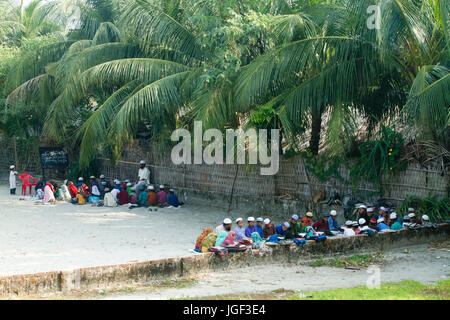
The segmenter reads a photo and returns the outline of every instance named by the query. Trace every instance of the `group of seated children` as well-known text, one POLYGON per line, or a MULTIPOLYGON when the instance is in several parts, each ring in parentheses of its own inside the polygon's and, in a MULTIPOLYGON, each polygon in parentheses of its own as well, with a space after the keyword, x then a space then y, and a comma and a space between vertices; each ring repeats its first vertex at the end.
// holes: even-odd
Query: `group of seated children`
POLYGON ((358 206, 358 221, 346 221, 344 226, 339 226, 336 219, 337 213, 334 209, 329 213, 325 212, 319 220, 314 221, 312 212, 307 212, 305 216, 300 219, 298 215, 294 214, 289 221, 286 221, 279 225, 275 225, 269 218, 264 219, 261 217, 256 218, 252 217, 247 217, 247 226, 244 226, 244 222, 243 218, 237 218, 235 221, 236 226, 233 230, 233 221, 229 218, 224 219, 223 223, 214 229, 205 229, 197 239, 196 246, 194 250, 198 252, 206 252, 211 245, 216 247, 239 243, 250 243, 255 247, 260 247, 264 240, 270 241, 280 239, 299 239, 297 238, 309 239, 320 235, 339 236, 353 236, 359 234, 368 234, 370 237, 378 232, 383 232, 389 230, 400 230, 406 227, 413 227, 417 225, 427 226, 432 225, 427 215, 422 215, 420 219, 416 217, 414 208, 409 208, 407 213, 402 217, 398 216, 397 213, 383 207, 378 208, 378 214, 375 213, 375 207, 368 208, 364 205, 358 206))
POLYGON ((95 176, 91 176, 89 185, 85 184, 83 177, 79 177, 77 185, 67 180, 60 186, 54 182, 47 182, 42 191, 42 185, 37 184, 36 189, 37 197, 45 203, 54 203, 58 200, 83 205, 87 203, 95 204, 99 206, 105 206, 114 207, 120 205, 129 205, 130 209, 138 207, 152 208, 156 209, 159 207, 171 207, 178 208, 182 203, 179 202, 178 198, 173 189, 169 189, 169 194, 166 193, 164 185, 160 185, 157 193, 153 185, 148 185, 143 179, 133 186, 129 179, 122 183, 117 179, 113 180, 113 184, 106 180, 103 174, 98 182, 95 176))

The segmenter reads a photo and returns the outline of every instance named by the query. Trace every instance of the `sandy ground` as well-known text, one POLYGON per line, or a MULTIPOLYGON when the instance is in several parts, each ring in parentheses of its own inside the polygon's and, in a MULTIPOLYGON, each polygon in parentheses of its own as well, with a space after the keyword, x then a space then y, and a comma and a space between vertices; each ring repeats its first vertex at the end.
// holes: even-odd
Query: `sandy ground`
MULTIPOLYGON (((129 294, 119 293, 113 293, 97 298, 106 299, 132 299, 136 300, 143 299, 174 299, 231 294, 242 294, 244 298, 246 293, 262 293, 279 289, 299 291, 311 291, 353 287, 366 285, 369 276, 374 275, 367 273, 369 269, 353 270, 329 267, 312 267, 301 265, 263 265, 260 266, 229 270, 225 272, 203 273, 193 278, 198 281, 192 286, 184 288, 173 288, 153 290, 148 292, 144 290, 129 294)), ((385 257, 380 265, 380 283, 395 282, 405 280, 415 280, 427 284, 446 279, 450 276, 450 247, 438 250, 428 251, 428 245, 408 247, 409 254, 404 253, 404 247, 385 253, 385 257)))
MULTIPOLYGON (((177 209, 163 208, 154 213, 142 208, 129 210, 127 206, 113 208, 95 207, 88 205, 75 205, 64 203, 53 205, 35 204, 32 199, 19 200, 21 196, 10 196, 7 186, 1 186, 0 191, 0 275, 6 275, 59 270, 69 270, 75 268, 150 260, 168 257, 190 255, 195 243, 196 238, 204 228, 218 226, 223 220, 226 209, 198 204, 189 204, 177 209)), ((228 216, 236 218, 239 213, 232 213, 228 216)))

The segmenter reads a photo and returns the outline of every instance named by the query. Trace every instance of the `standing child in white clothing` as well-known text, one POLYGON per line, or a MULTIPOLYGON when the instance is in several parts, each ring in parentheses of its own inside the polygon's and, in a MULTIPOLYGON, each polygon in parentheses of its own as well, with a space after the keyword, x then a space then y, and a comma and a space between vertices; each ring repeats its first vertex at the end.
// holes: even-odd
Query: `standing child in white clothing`
POLYGON ((15 195, 16 189, 16 176, 18 173, 19 172, 15 171, 15 167, 16 166, 12 165, 10 167, 10 174, 9 178, 10 188, 10 193, 11 195, 15 195))

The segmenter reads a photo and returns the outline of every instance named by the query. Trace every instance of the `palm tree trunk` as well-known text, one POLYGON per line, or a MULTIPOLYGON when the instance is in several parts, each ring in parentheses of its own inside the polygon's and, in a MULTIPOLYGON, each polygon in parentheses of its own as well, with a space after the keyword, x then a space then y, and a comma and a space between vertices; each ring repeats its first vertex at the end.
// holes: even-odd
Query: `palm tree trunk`
POLYGON ((318 153, 320 138, 321 127, 321 123, 322 119, 321 118, 321 114, 317 115, 312 114, 312 118, 311 135, 309 146, 311 151, 313 155, 317 155, 318 153))

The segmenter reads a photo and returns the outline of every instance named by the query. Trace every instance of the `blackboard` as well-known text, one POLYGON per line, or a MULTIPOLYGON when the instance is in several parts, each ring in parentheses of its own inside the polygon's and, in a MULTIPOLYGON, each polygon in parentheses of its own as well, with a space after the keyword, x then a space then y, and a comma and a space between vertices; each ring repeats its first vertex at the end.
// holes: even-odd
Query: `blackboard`
POLYGON ((67 168, 69 163, 68 164, 68 159, 67 154, 62 148, 52 147, 40 147, 39 150, 40 160, 42 169, 55 168, 67 168))

